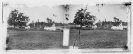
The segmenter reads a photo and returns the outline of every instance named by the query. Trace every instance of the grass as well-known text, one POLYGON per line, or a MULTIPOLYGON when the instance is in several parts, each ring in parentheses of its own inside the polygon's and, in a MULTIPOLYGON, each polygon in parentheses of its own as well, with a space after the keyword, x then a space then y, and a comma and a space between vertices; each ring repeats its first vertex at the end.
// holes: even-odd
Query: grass
POLYGON ((63 35, 62 37, 63 33, 61 32, 56 32, 52 31, 54 32, 48 31, 22 31, 8 30, 9 38, 9 43, 8 44, 9 48, 14 49, 34 49, 32 50, 37 49, 51 49, 49 48, 53 49, 60 48, 62 47, 62 43, 63 35))
MULTIPOLYGON (((62 48, 63 36, 63 32, 59 31, 25 31, 11 30, 6 31, 8 32, 9 38, 9 42, 7 44, 8 48, 13 49, 31 50, 40 49, 62 49, 63 47, 62 48)), ((124 47, 127 43, 127 31, 117 31, 101 30, 81 30, 80 41, 76 42, 76 46, 77 46, 82 49, 89 48, 120 48, 124 47), (78 44, 79 42, 79 46, 78 44)), ((75 41, 75 39, 79 36, 78 34, 78 30, 76 30, 72 29, 71 31, 70 29, 70 34, 69 45, 72 46, 74 45, 75 41)))
MULTIPOLYGON (((88 30, 90 31, 86 30, 81 30, 80 39, 81 40, 76 43, 76 46, 80 46, 78 47, 82 49, 89 48, 121 48, 125 46, 126 46, 127 42, 127 31, 117 31, 103 30, 88 30)), ((70 35, 70 45, 74 45, 74 39, 76 39, 77 38, 79 40, 77 37, 80 36, 78 34, 78 30, 71 30, 70 35)))

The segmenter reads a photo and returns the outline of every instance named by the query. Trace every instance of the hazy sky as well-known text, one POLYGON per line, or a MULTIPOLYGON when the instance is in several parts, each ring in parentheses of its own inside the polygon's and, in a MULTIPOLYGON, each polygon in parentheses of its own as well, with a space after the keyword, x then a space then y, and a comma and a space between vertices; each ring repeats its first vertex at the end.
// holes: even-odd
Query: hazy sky
MULTIPOLYGON (((106 21, 114 21, 113 18, 114 17, 116 17, 123 21, 126 21, 126 23, 128 18, 126 17, 130 15, 128 14, 127 13, 127 7, 125 7, 122 5, 102 5, 104 6, 100 5, 99 7, 95 6, 87 6, 87 11, 92 13, 90 14, 96 16, 97 21, 101 20, 102 21, 106 19, 106 21), (98 11, 98 9, 99 9, 99 10, 98 11)), ((69 19, 70 17, 70 21, 68 22, 72 22, 74 18, 76 12, 82 8, 86 8, 86 6, 84 5, 75 5, 71 6, 71 7, 68 13, 70 14, 69 19)))
MULTIPOLYGON (((39 18, 39 21, 45 21, 46 23, 46 19, 47 17, 51 19, 56 22, 63 22, 64 16, 65 11, 62 6, 58 5, 60 6, 55 6, 51 8, 46 5, 35 6, 31 4, 31 6, 29 6, 26 4, 20 4, 14 7, 15 6, 11 6, 10 4, 6 7, 4 7, 4 12, 3 10, 4 14, 11 13, 10 12, 11 10, 16 9, 20 12, 25 13, 23 14, 29 16, 30 20, 30 22, 33 21, 38 21, 39 18)), ((113 5, 105 5, 101 6, 101 5, 97 7, 98 6, 87 6, 87 10, 89 13, 90 11, 92 15, 96 16, 97 21, 96 22, 100 20, 102 21, 106 19, 108 21, 113 21, 113 17, 116 17, 123 21, 126 21, 127 23, 127 20, 129 17, 128 18, 126 17, 130 15, 128 14, 127 13, 127 7, 125 7, 122 5, 115 5, 111 4, 113 5), (99 8, 99 12, 98 10, 99 8)), ((67 21, 64 22, 73 22, 74 17, 76 12, 80 9, 82 8, 86 8, 86 5, 70 5, 68 12, 65 12, 69 14, 69 20, 67 21)), ((9 14, 8 15, 4 15, 5 17, 9 16, 9 14)))
MULTIPOLYGON (((13 7, 13 8, 11 7, 6 10, 9 10, 9 12, 14 9, 17 9, 20 12, 24 13, 24 15, 28 16, 30 18, 30 22, 33 21, 35 22, 38 21, 38 18, 40 22, 45 21, 46 22, 46 18, 49 18, 52 19, 53 21, 55 21, 55 22, 64 22, 62 21, 64 16, 64 9, 62 9, 62 7, 59 6, 55 6, 55 7, 51 8, 44 5, 42 7, 37 7, 37 6, 36 7, 28 7, 29 6, 23 5, 23 7, 13 7), (53 14, 54 14, 54 17, 53 14), (9 9, 10 9, 10 10, 9 9)), ((5 10, 5 12, 8 12, 5 10)))

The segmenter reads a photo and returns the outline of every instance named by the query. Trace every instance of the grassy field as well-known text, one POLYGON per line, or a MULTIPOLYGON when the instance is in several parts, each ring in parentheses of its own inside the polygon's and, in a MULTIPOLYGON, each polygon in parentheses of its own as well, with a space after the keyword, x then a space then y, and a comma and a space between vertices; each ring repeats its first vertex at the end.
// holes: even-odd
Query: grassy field
MULTIPOLYGON (((126 46, 127 42, 127 31, 117 31, 103 30, 81 30, 80 41, 78 41, 76 42, 75 46, 77 46, 81 49, 90 48, 121 48, 125 46, 126 46)), ((70 33, 70 45, 73 46, 74 44, 74 40, 77 38, 79 40, 78 35, 79 37, 78 30, 71 30, 70 33)))
POLYGON ((14 49, 34 49, 32 50, 37 49, 56 49, 59 48, 57 49, 62 48, 63 33, 61 32, 57 32, 51 31, 53 32, 49 31, 22 31, 8 30, 9 38, 9 43, 8 44, 9 48, 14 49))
MULTIPOLYGON (((62 49, 63 36, 63 32, 59 31, 55 32, 56 31, 21 31, 11 30, 6 31, 8 32, 9 37, 8 48, 13 49, 24 49, 22 50, 29 49, 34 49, 32 50, 37 49, 62 49)), ((126 45, 127 43, 127 31, 116 31, 100 30, 81 30, 80 41, 76 42, 76 43, 75 47, 76 46, 80 46, 78 47, 82 49, 87 48, 120 48, 126 45), (79 43, 81 44, 77 45, 79 43)), ((70 40, 69 38, 70 42, 69 45, 72 46, 74 45, 75 41, 75 39, 79 36, 78 34, 78 30, 70 30, 70 40)))

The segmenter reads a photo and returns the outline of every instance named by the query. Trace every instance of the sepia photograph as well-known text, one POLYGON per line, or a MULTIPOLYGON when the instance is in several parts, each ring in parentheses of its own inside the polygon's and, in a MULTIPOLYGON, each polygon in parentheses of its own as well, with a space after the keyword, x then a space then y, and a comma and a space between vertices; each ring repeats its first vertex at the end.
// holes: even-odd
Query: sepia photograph
POLYGON ((74 50, 79 50, 74 52, 86 53, 87 52, 130 52, 130 44, 131 20, 131 2, 111 3, 94 3, 93 5, 88 3, 89 4, 51 4, 53 3, 46 4, 42 2, 38 3, 38 2, 31 3, 33 2, 2 2, 2 12, 3 18, 2 18, 6 24, 6 31, 5 42, 4 47, 6 51, 19 50, 48 50, 52 51, 53 50, 57 52, 56 50, 59 50, 59 52, 70 52, 74 50))

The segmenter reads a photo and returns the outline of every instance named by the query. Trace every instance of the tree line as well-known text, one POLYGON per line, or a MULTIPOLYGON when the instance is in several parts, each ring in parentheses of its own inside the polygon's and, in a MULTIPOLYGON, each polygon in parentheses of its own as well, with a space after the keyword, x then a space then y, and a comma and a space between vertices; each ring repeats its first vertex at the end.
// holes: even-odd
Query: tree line
MULTIPOLYGON (((77 11, 74 17, 74 19, 72 23, 76 25, 80 25, 81 27, 86 25, 90 27, 92 27, 93 26, 95 21, 96 21, 96 16, 90 14, 92 13, 90 12, 85 11, 88 9, 81 9, 77 11)), ((29 21, 30 20, 28 16, 24 15, 24 13, 18 12, 19 11, 15 9, 12 11, 11 12, 9 16, 8 23, 10 26, 14 26, 14 28, 17 27, 22 28, 27 26, 27 24, 29 21)), ((50 18, 46 18, 46 21, 48 22, 39 22, 39 19, 38 22, 31 22, 29 25, 29 26, 34 27, 41 25, 51 26, 53 23, 58 23, 56 22, 55 22, 51 19, 50 18)), ((123 22, 121 20, 115 17, 114 16, 114 21, 117 22, 123 22)), ((63 23, 59 23, 57 24, 61 24, 63 23)))

